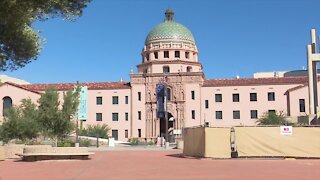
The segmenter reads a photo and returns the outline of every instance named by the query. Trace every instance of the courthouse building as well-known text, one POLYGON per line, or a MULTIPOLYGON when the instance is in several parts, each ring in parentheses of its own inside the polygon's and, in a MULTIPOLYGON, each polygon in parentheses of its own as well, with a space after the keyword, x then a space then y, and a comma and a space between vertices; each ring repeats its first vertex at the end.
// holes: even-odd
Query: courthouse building
MULTIPOLYGON (((309 111, 308 102, 308 76, 279 76, 275 73, 274 77, 245 78, 223 79, 207 79, 203 71, 203 67, 198 57, 198 51, 195 40, 190 30, 183 25, 175 21, 173 10, 167 10, 165 14, 165 20, 153 28, 146 37, 144 46, 141 54, 142 58, 141 63, 137 65, 137 73, 130 72, 130 82, 103 82, 81 83, 81 86, 88 86, 87 105, 87 118, 82 124, 107 124, 112 128, 111 135, 117 139, 125 141, 130 137, 155 138, 162 135, 166 132, 166 120, 157 116, 157 86, 164 83, 167 88, 167 108, 168 130, 176 137, 181 137, 182 128, 207 124, 212 127, 248 126, 255 126, 258 118, 266 112, 275 111, 281 111, 287 116, 293 119, 308 115, 309 111)), ((65 90, 73 90, 75 83, 47 84, 19 84, 11 82, 7 82, 0 84, 0 120, 3 119, 3 111, 13 105, 18 105, 23 98, 31 98, 35 103, 47 87, 56 87, 62 95, 65 90)))

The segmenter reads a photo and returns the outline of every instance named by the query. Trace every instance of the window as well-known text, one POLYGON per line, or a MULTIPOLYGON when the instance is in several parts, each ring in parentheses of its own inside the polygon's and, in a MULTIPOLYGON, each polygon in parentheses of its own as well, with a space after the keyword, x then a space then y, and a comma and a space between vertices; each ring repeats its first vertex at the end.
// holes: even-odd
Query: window
POLYGON ((126 112, 125 115, 125 120, 128 121, 129 117, 128 116, 128 112, 126 112))
POLYGON ((102 105, 102 97, 96 97, 96 104, 98 105, 102 105))
POLYGON ((125 130, 125 138, 128 138, 128 130, 125 130))
POLYGON ((141 92, 138 92, 138 101, 141 101, 141 92))
POLYGON ((102 121, 102 113, 96 113, 96 121, 102 121))
POLYGON ((215 102, 222 102, 222 94, 215 94, 215 102))
POLYGON ((138 120, 141 120, 141 111, 138 111, 138 120))
POLYGON ((205 100, 205 108, 208 109, 209 107, 209 100, 205 100))
POLYGON ((238 93, 236 94, 231 95, 233 96, 233 102, 239 102, 240 100, 239 94, 238 93))
POLYGON ((169 88, 167 88, 167 92, 166 97, 167 95, 167 100, 170 101, 171 99, 171 89, 169 88))
POLYGON ((118 96, 112 96, 112 104, 118 104, 118 96))
POLYGON ((216 119, 222 119, 222 111, 216 111, 216 119))
POLYGON ((268 101, 275 101, 275 93, 273 92, 268 92, 268 101))
POLYGON ((190 58, 190 53, 189 52, 185 52, 185 56, 187 60, 188 59, 190 58))
POLYGON ((164 58, 169 58, 169 51, 164 51, 164 58))
POLYGON ((180 51, 175 51, 175 58, 180 58, 180 51))
POLYGON ((163 69, 163 73, 170 73, 170 69, 169 66, 164 66, 163 69))
POLYGON ((118 121, 118 113, 112 113, 112 121, 118 121))
POLYGON ((256 110, 251 110, 250 113, 251 115, 251 119, 257 119, 258 117, 258 111, 256 110))
POLYGON ((149 54, 147 52, 146 56, 146 60, 149 61, 149 54))
POLYGON ((3 98, 3 115, 4 117, 7 113, 7 110, 11 108, 12 106, 12 99, 9 97, 7 96, 3 98))
POLYGON ((138 137, 141 137, 141 129, 138 129, 138 137))
POLYGON ((112 130, 112 137, 116 140, 118 140, 118 130, 112 130))
POLYGON ((155 59, 158 59, 158 52, 154 52, 154 55, 155 59))
POLYGON ((125 95, 125 104, 128 104, 128 100, 129 100, 127 95, 126 97, 125 95))
POLYGON ((192 110, 191 114, 192 112, 192 119, 195 119, 195 110, 192 110))
POLYGON ((250 101, 257 101, 257 93, 250 93, 250 101))
POLYGON ((268 113, 274 113, 275 115, 276 111, 274 110, 268 110, 268 113))
POLYGON ((190 66, 187 67, 187 72, 192 72, 192 67, 190 66))
POLYGON ((191 99, 194 100, 195 98, 195 91, 191 91, 191 99))
POLYGON ((299 99, 299 106, 300 112, 305 112, 305 99, 299 99))
POLYGON ((237 111, 233 111, 233 119, 240 119, 240 111, 236 110, 237 111))

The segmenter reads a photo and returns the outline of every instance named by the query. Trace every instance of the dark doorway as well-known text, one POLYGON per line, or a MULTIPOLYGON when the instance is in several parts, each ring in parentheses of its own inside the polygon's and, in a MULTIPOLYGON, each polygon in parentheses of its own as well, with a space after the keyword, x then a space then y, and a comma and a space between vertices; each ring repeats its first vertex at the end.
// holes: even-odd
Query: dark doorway
POLYGON ((118 130, 112 130, 112 137, 116 140, 118 140, 118 130))
MULTIPOLYGON (((166 136, 166 122, 167 122, 165 118, 160 118, 160 136, 165 138, 166 136)), ((171 113, 167 112, 168 124, 168 130, 173 130, 174 124, 174 119, 171 113)), ((169 131, 169 142, 173 142, 174 141, 173 138, 173 132, 169 131)))

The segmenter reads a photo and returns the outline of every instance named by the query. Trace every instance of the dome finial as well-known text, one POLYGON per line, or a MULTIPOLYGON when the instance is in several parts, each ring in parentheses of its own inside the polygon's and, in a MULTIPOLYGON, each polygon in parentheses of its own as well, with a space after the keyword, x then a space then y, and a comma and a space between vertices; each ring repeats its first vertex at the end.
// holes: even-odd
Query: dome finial
POLYGON ((174 13, 172 9, 170 8, 168 8, 165 13, 165 21, 174 21, 174 13))

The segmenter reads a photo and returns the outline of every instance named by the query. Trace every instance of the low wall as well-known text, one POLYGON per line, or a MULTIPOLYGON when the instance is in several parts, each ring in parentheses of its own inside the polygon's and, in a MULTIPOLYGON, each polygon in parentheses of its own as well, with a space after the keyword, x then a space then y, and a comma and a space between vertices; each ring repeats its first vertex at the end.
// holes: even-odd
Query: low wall
MULTIPOLYGON (((280 127, 234 127, 235 143, 238 154, 238 157, 286 157, 309 158, 320 158, 320 127, 293 127, 293 135, 280 135, 280 127)), ((197 127, 193 128, 186 128, 184 132, 184 145, 183 154, 187 156, 219 158, 231 158, 231 148, 230 144, 231 128, 212 128, 197 127)))
POLYGON ((88 153, 88 148, 86 147, 50 147, 38 146, 26 146, 23 151, 23 154, 40 154, 38 155, 45 154, 52 154, 60 155, 68 154, 66 155, 79 154, 84 154, 88 153))
POLYGON ((0 161, 5 160, 5 151, 4 146, 0 146, 0 161))
POLYGON ((18 144, 8 144, 10 145, 6 145, 2 146, 4 150, 4 155, 5 159, 14 159, 21 158, 15 154, 22 154, 24 150, 25 147, 30 147, 28 146, 37 147, 51 147, 51 145, 26 145, 20 144, 22 145, 18 144))

